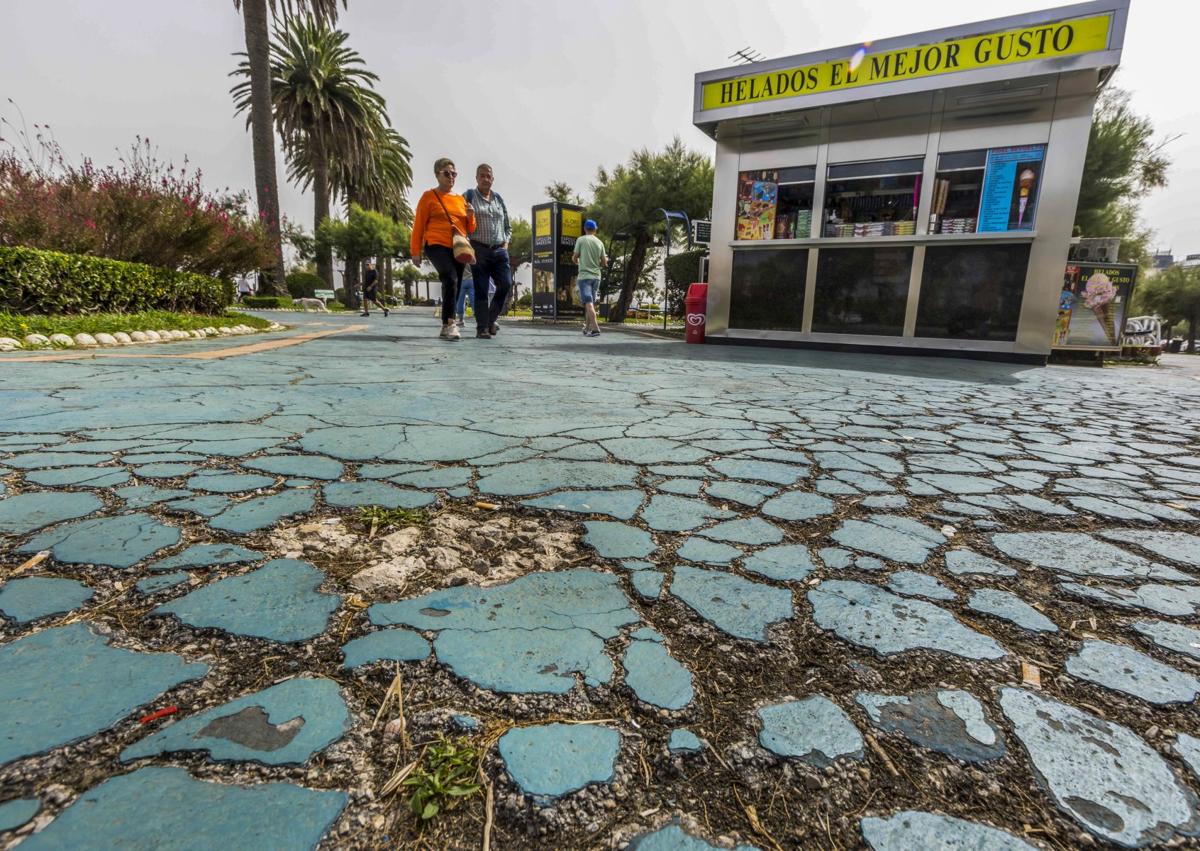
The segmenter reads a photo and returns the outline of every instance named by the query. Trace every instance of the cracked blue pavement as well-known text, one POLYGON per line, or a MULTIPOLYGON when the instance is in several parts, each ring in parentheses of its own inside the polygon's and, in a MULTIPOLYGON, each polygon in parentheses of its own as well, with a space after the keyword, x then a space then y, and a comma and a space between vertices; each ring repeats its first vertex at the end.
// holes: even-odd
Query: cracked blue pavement
POLYGON ((1159 369, 1089 370, 684 344, 620 330, 589 342, 562 328, 506 320, 483 360, 442 343, 424 309, 347 331, 355 317, 286 315, 293 334, 323 328, 346 332, 295 346, 212 360, 171 359, 166 352, 214 352, 229 341, 203 340, 145 350, 147 357, 6 362, 0 382, 0 712, 1 788, 46 807, 28 847, 202 836, 221 846, 259 840, 253 819, 274 813, 283 847, 384 842, 374 824, 380 782, 397 768, 375 762, 373 716, 399 669, 412 730, 481 737, 512 723, 501 758, 484 762, 499 810, 520 792, 555 810, 531 832, 525 807, 497 812, 495 847, 559 848, 614 843, 586 827, 601 804, 636 849, 728 847, 762 840, 740 815, 750 803, 782 846, 955 847, 1020 848, 1023 824, 1038 823, 1049 846, 1077 846, 1079 829, 1120 845, 1151 845, 1197 834, 1194 659, 1200 658, 1200 430, 1177 412, 1200 406, 1198 372, 1185 357, 1159 369), (420 570, 384 551, 400 579, 374 593, 347 584, 357 565, 314 531, 364 505, 398 506, 470 521, 420 570), (866 795, 857 768, 884 776, 867 731, 893 756, 974 762, 945 797, 931 784, 921 813, 886 790, 866 795), (566 542, 554 560, 453 559, 488 519, 551 524, 552 537, 529 533, 529 549, 566 542), (1005 688, 1024 659, 1047 663, 1054 696, 1005 688), (141 762, 122 769, 109 758, 82 786, 62 761, 123 752, 141 762), (728 788, 694 788, 680 772, 708 771, 728 761, 728 788), (815 770, 800 761, 857 761, 821 776, 821 792, 794 780, 815 770), (181 710, 147 730, 136 723, 163 695, 181 710), (273 694, 319 681, 326 697, 274 702, 273 694), (814 822, 818 796, 862 806, 814 822), (795 824, 780 822, 758 789, 777 789, 795 824), (292 765, 259 769, 248 789, 231 785, 247 762, 292 765), (703 832, 697 793, 720 800, 703 832), (673 801, 669 811, 632 808, 649 794, 673 801), (1038 782, 1013 803, 1012 778, 1038 782), (785 757, 775 758, 754 741, 762 731, 785 757), (347 371, 345 363, 387 363, 387 369, 347 371), (80 797, 60 801, 50 787, 63 783, 80 797))

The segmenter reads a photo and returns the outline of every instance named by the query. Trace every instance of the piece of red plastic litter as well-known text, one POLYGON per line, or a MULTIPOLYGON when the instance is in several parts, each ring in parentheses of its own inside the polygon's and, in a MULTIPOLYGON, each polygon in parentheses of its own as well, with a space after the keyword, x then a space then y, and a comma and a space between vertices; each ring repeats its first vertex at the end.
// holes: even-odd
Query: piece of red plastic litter
POLYGON ((139 719, 139 723, 145 725, 178 712, 178 707, 174 705, 170 705, 160 709, 139 719))

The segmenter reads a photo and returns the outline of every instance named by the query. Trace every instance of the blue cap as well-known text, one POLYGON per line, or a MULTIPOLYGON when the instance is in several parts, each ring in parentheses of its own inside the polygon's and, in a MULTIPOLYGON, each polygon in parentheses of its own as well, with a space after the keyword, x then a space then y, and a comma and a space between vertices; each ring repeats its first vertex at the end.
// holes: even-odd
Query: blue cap
POLYGON ((598 229, 597 224, 594 220, 589 219, 584 222, 584 231, 593 231, 598 229))

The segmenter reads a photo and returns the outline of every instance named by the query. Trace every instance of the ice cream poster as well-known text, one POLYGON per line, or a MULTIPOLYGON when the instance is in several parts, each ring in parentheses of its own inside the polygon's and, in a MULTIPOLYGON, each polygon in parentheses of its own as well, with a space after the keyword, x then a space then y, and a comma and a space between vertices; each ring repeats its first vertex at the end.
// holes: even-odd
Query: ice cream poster
POLYGON ((778 171, 762 171, 742 172, 739 176, 737 207, 736 240, 765 240, 774 237, 776 207, 778 196, 778 171))
POLYGON ((1137 266, 1132 264, 1071 264, 1066 267, 1063 285, 1059 300, 1058 315, 1053 342, 1054 347, 1098 350, 1119 348, 1128 303, 1135 279, 1137 266))
POLYGON ((989 149, 987 156, 978 219, 978 232, 1028 231, 1033 229, 1045 153, 1045 145, 1024 146, 989 149))

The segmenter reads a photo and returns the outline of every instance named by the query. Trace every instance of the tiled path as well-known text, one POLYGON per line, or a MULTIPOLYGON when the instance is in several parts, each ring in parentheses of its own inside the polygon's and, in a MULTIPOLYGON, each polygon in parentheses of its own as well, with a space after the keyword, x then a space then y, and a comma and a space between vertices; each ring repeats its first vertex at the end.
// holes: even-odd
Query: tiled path
MULTIPOLYGON (((1197 836, 1200 757, 1200 468, 1197 372, 1180 369, 1038 369, 959 361, 687 345, 629 332, 588 340, 569 330, 507 323, 496 340, 441 343, 425 310, 374 319, 288 316, 294 336, 343 331, 264 350, 221 352, 221 340, 163 346, 148 357, 46 360, 17 356, 0 365, 0 847, 402 847, 416 841, 416 825, 387 781, 439 733, 462 735, 484 751, 493 848, 910 848, 1145 847, 1197 836), (374 533, 355 514, 368 505, 420 510, 429 524, 374 533), (398 672, 404 698, 375 718, 398 672)), ((427 847, 480 848, 488 809, 478 795, 430 826, 427 847)))

